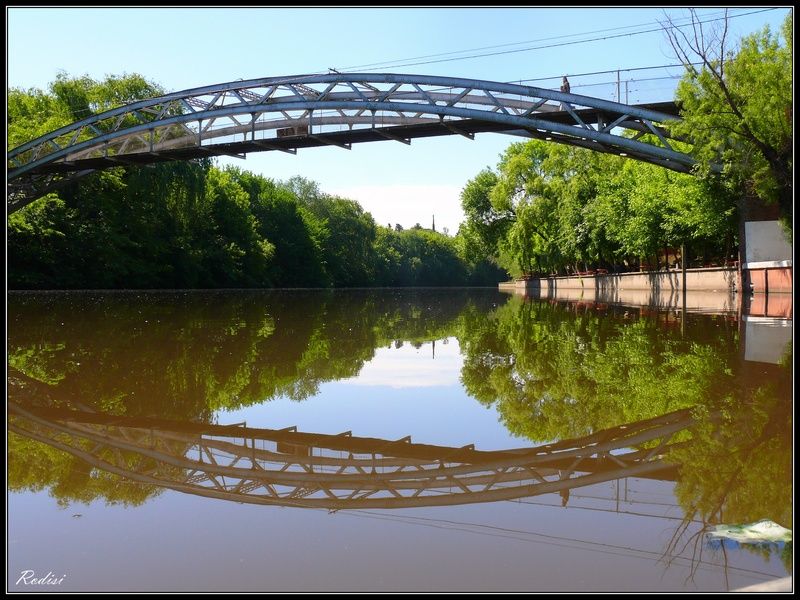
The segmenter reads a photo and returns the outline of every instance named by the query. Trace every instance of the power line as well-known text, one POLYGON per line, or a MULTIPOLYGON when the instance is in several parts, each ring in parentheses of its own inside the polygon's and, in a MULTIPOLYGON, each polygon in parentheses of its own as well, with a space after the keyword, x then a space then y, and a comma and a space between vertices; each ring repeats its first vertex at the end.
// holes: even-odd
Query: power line
MULTIPOLYGON (((628 72, 666 68, 684 67, 684 63, 679 63, 675 64, 670 64, 642 67, 624 68, 590 72, 581 73, 565 74, 569 77, 578 77, 598 75, 609 74, 620 72, 628 72)), ((521 82, 532 82, 559 79, 564 75, 560 74, 555 76, 522 79, 506 82, 508 83, 521 82)), ((703 64, 700 62, 697 62, 689 64, 693 65, 698 65, 703 64)))
MULTIPOLYGON (((536 43, 572 37, 617 31, 627 29, 633 29, 651 25, 652 21, 638 24, 583 32, 535 39, 467 49, 440 53, 429 54, 370 63, 359 64, 341 68, 344 69, 357 69, 384 65, 411 60, 416 60, 446 56, 463 53, 494 49, 525 44, 536 43)), ((692 17, 683 17, 675 20, 682 21, 690 20, 692 17)), ((724 11, 714 13, 710 13, 708 16, 723 14, 724 11)))
MULTIPOLYGON (((376 65, 363 71, 373 71, 385 68, 392 68, 410 66, 416 66, 508 54, 573 45, 645 34, 664 30, 661 25, 658 28, 586 39, 526 48, 487 53, 476 54, 462 57, 454 57, 428 61, 397 64, 393 61, 382 63, 368 63, 364 65, 358 65, 342 68, 347 69, 361 68, 365 66, 376 65)), ((680 67, 684 64, 676 64, 651 67, 640 67, 573 74, 567 74, 568 77, 575 77, 661 68, 680 67)), ((699 25, 756 14, 778 10, 778 6, 719 18, 696 21, 699 25)), ((561 78, 559 76, 519 79, 507 83, 520 82, 533 82, 561 78)), ((471 49, 451 52, 421 56, 416 58, 443 56, 472 51, 471 49)), ((569 34, 547 38, 543 38, 539 41, 584 35, 596 32, 585 32, 580 34, 569 34)), ((475 49, 475 50, 496 48, 532 42, 536 40, 525 42, 517 42, 475 49)), ((639 27, 647 24, 639 24, 595 31, 602 32, 639 27)), ((689 23, 682 25, 676 25, 668 29, 678 29, 689 26, 694 23, 689 23)), ((95 114, 90 110, 78 111, 84 113, 95 114)), ((695 66, 703 63, 690 63, 695 66)), ((411 58, 397 60, 415 60, 411 58)), ((687 20, 687 16, 679 20, 687 20)), ((590 87, 586 85, 574 87, 590 87)), ((323 73, 323 70, 315 73, 323 73)))
MULTIPOLYGON (((511 539, 529 543, 545 543, 552 546, 588 551, 658 562, 663 561, 663 554, 655 551, 563 536, 556 536, 536 532, 477 523, 415 516, 404 514, 392 515, 366 510, 353 510, 341 512, 347 516, 386 521, 431 528, 466 532, 491 537, 511 539), (537 537, 549 539, 548 541, 534 539, 537 537)), ((751 574, 774 578, 774 574, 743 567, 726 567, 727 569, 751 576, 751 574)), ((719 566, 707 561, 697 560, 700 569, 710 571, 719 566)), ((671 558, 676 561, 696 561, 683 556, 677 555, 671 558)))
MULTIPOLYGON (((636 32, 631 32, 598 37, 581 40, 570 41, 518 49, 481 53, 460 57, 442 58, 433 60, 399 63, 385 63, 378 66, 363 69, 363 71, 373 71, 386 68, 393 68, 424 65, 473 59, 478 58, 511 54, 536 50, 574 45, 596 41, 600 41, 664 31, 665 27, 658 27, 636 32)), ((700 20, 695 23, 704 24, 777 10, 777 8, 768 8, 714 19, 700 20)), ((678 29, 692 25, 686 24, 666 28, 671 29, 678 29)))

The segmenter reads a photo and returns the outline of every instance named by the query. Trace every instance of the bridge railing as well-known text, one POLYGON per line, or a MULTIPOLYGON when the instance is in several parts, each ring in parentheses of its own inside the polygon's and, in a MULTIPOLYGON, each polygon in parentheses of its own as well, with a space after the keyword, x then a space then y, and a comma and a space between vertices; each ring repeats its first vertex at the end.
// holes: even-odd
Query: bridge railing
MULTIPOLYGON (((615 102, 634 105, 667 102, 674 101, 678 84, 684 72, 684 67, 680 65, 663 66, 612 70, 594 73, 566 74, 570 83, 571 92, 615 102)), ((534 85, 553 90, 560 90, 561 75, 542 78, 522 79, 515 82, 524 85, 534 85)))

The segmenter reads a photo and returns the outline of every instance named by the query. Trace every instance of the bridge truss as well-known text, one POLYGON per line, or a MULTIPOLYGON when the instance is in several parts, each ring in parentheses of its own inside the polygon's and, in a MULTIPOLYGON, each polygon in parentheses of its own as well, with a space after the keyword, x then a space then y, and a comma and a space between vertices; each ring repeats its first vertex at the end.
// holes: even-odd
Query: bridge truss
POLYGON ((415 138, 456 134, 472 139, 477 132, 497 132, 535 138, 626 156, 682 172, 689 172, 695 160, 672 147, 668 131, 661 125, 677 118, 674 103, 632 106, 580 95, 515 84, 458 78, 396 74, 333 73, 236 81, 187 90, 128 104, 75 122, 15 148, 8 153, 8 212, 14 212, 62 183, 96 170, 122 165, 138 165, 222 155, 244 156, 248 152, 272 150, 294 153, 300 148, 329 145, 350 149, 354 143, 388 140, 409 144, 415 138))

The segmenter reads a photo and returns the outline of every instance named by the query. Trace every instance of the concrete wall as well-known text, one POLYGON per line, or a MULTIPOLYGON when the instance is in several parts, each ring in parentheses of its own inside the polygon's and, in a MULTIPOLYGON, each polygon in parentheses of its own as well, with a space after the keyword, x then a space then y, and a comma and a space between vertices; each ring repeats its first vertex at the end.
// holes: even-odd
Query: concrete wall
MULTIPOLYGON (((500 286, 500 290, 523 295, 530 298, 612 304, 634 306, 646 306, 657 309, 680 309, 682 305, 682 294, 679 290, 599 289, 589 286, 585 288, 572 288, 529 285, 518 285, 533 282, 511 282, 500 286)), ((687 310, 694 312, 721 313, 737 313, 736 294, 730 292, 700 291, 687 291, 686 304, 687 310)))
MULTIPOLYGON (((681 271, 670 270, 653 272, 612 274, 581 277, 556 277, 500 283, 501 289, 524 289, 562 290, 571 289, 612 293, 616 290, 652 290, 660 293, 681 290, 681 271)), ((784 293, 791 294, 793 290, 793 272, 791 260, 750 263, 753 268, 743 270, 745 280, 743 287, 744 292, 767 293, 784 293)), ((687 269, 687 291, 733 292, 737 290, 737 270, 731 266, 697 269, 687 269)))
POLYGON ((745 223, 746 244, 745 249, 745 260, 747 264, 756 262, 779 261, 792 260, 792 248, 779 221, 775 220, 767 220, 765 221, 749 221, 745 223))
MULTIPOLYGON (((583 277, 554 277, 504 283, 501 288, 512 289, 516 288, 529 290, 540 289, 552 291, 572 289, 610 294, 620 290, 635 290, 654 291, 660 294, 681 290, 681 271, 670 270, 635 273, 627 273, 600 275, 583 277)), ((732 267, 720 267, 716 268, 687 269, 686 285, 688 291, 734 292, 736 288, 737 270, 732 267)))

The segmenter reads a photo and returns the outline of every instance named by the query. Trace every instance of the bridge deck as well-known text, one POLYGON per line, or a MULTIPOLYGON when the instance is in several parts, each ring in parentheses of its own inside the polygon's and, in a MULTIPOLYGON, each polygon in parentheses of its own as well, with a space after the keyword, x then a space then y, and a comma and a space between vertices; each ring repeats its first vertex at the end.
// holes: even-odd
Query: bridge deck
MULTIPOLYGON (((64 173, 87 169, 97 170, 123 165, 144 165, 181 160, 201 159, 219 155, 237 155, 243 158, 248 153, 270 151, 288 151, 329 146, 345 146, 359 143, 387 141, 387 135, 406 140, 454 135, 453 127, 439 123, 386 127, 378 129, 355 129, 339 132, 328 132, 318 135, 300 135, 269 139, 269 147, 259 140, 254 141, 248 140, 229 143, 215 143, 203 146, 180 147, 150 152, 129 153, 122 156, 95 156, 78 160, 46 163, 31 172, 35 174, 64 173)), ((515 132, 532 137, 536 135, 515 125, 472 119, 464 119, 457 122, 458 131, 472 135, 479 133, 506 133, 515 132)), ((613 120, 613 115, 604 110, 589 108, 574 111, 582 120, 592 122, 613 120)), ((573 123, 573 117, 566 110, 538 115, 539 120, 567 125, 573 123)), ((678 115, 677 106, 672 102, 636 105, 637 107, 661 112, 672 115, 678 115)), ((594 147, 596 151, 617 153, 616 149, 594 147)), ((558 134, 548 133, 547 138, 559 138, 558 134)), ((538 136, 544 138, 544 133, 538 136)))

